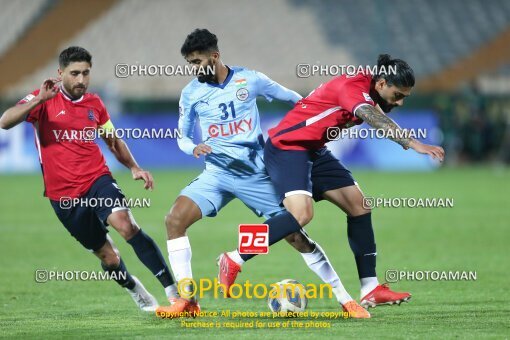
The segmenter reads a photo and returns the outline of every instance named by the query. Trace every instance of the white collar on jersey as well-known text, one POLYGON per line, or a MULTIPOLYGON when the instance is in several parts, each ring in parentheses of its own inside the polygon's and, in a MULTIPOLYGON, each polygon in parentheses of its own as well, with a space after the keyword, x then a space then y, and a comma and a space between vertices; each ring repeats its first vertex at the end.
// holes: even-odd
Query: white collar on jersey
POLYGON ((75 100, 73 100, 71 96, 68 94, 67 93, 61 85, 60 87, 60 91, 65 99, 66 99, 74 103, 80 102, 84 97, 83 95, 79 98, 75 100))

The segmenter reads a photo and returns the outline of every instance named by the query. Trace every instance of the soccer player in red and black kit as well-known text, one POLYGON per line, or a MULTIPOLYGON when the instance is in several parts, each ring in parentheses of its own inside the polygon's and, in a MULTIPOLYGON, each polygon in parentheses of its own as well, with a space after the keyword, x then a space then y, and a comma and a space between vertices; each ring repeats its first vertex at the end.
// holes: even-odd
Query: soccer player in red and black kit
MULTIPOLYGON (((378 59, 378 70, 388 72, 379 72, 373 76, 368 74, 346 75, 336 77, 318 87, 305 98, 298 102, 276 127, 269 130, 269 138, 265 146, 264 159, 267 171, 283 204, 288 212, 285 222, 269 219, 265 223, 269 224, 269 244, 273 244, 286 235, 299 230, 310 222, 313 216, 313 200, 318 201, 326 199, 346 213, 348 241, 354 254, 361 285, 361 305, 365 307, 406 302, 412 297, 409 293, 400 293, 391 291, 387 284, 379 284, 376 274, 376 248, 370 210, 363 206, 363 194, 349 171, 331 153, 325 146, 328 141, 328 129, 336 128, 344 129, 365 122, 372 127, 386 131, 388 137, 406 149, 412 149, 421 154, 427 154, 436 159, 443 161, 445 151, 439 146, 426 145, 412 138, 407 138, 399 126, 385 114, 395 107, 403 105, 404 98, 410 95, 415 82, 413 70, 404 60, 393 59, 388 55, 380 55, 378 59), (270 229, 280 229, 275 237, 270 229), (395 73, 389 71, 396 67, 395 73)), ((228 285, 233 283, 237 274, 233 265, 228 282, 221 282, 228 285)), ((250 254, 239 254, 246 261, 256 255, 250 254)))
MULTIPOLYGON (((120 285, 126 289, 140 309, 153 312, 158 306, 156 299, 147 291, 139 280, 128 273, 125 265, 107 232, 106 226, 111 225, 133 248, 140 261, 154 274, 163 286, 168 298, 176 298, 177 290, 173 278, 158 247, 152 239, 139 228, 125 203, 124 196, 110 172, 99 146, 85 132, 99 128, 112 132, 114 128, 106 108, 98 95, 86 92, 89 84, 92 62, 90 53, 81 47, 70 47, 61 52, 59 59, 59 78, 46 79, 38 90, 34 91, 5 112, 0 118, 0 128, 9 129, 24 121, 32 123, 35 131, 35 139, 42 169, 45 188, 44 195, 48 197, 58 218, 71 235, 87 249, 91 251, 100 259, 102 268, 120 285), (78 197, 84 204, 71 204, 78 197)), ((130 169, 135 180, 142 179, 145 183, 144 189, 153 189, 153 179, 150 173, 140 168, 123 140, 116 138, 114 133, 107 133, 102 135, 110 150, 123 165, 130 169)))

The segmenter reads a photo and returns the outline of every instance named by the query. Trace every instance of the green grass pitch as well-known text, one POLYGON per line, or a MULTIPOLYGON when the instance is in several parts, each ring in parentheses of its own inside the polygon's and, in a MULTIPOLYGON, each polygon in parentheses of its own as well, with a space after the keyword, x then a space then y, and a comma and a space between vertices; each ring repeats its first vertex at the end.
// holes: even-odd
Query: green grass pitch
MULTIPOLYGON (((182 327, 180 320, 161 320, 152 315, 139 312, 129 296, 113 282, 56 281, 36 283, 34 277, 35 269, 100 271, 99 262, 78 244, 59 223, 48 202, 42 195, 42 179, 40 175, 12 175, 0 177, 0 336, 37 338, 60 337, 87 338, 98 337, 115 338, 128 337, 151 338, 193 336, 200 338, 297 338, 509 338, 510 312, 508 292, 510 255, 508 251, 510 210, 508 196, 510 189, 510 173, 508 169, 471 168, 467 169, 444 169, 431 173, 385 173, 353 171, 366 196, 387 197, 450 197, 454 199, 454 208, 376 208, 373 215, 378 251, 378 274, 381 281, 387 269, 410 270, 461 270, 477 272, 477 281, 402 281, 391 286, 395 289, 412 291, 413 297, 408 305, 372 308, 372 320, 321 320, 329 323, 329 328, 252 329, 248 328, 187 329, 182 327)), ((261 221, 238 201, 233 201, 215 218, 205 218, 189 230, 193 253, 192 265, 195 278, 213 278, 217 275, 216 255, 237 245, 237 224, 261 221)), ((166 258, 166 235, 163 218, 178 193, 199 171, 194 170, 178 172, 155 172, 156 188, 153 192, 143 192, 142 183, 133 181, 126 172, 114 175, 128 197, 150 197, 152 207, 134 209, 134 215, 139 225, 156 240, 166 258)), ((310 235, 322 245, 349 292, 359 299, 359 288, 354 261, 346 239, 346 220, 344 215, 329 203, 315 204, 315 218, 307 228, 310 235)), ((269 255, 260 256, 245 265, 237 281, 268 284, 287 278, 293 278, 305 284, 321 282, 305 265, 301 256, 284 242, 271 247, 269 255)), ((158 282, 137 259, 130 246, 112 230, 111 234, 128 267, 160 301, 164 303, 164 293, 158 282)), ((227 300, 206 295, 201 301, 203 310, 268 311, 266 300, 227 300)), ((310 300, 308 311, 334 311, 340 308, 333 299, 310 300)), ((204 321, 256 321, 248 318, 235 320, 224 317, 200 319, 204 321)), ((262 323, 289 321, 284 319, 260 318, 262 323)))

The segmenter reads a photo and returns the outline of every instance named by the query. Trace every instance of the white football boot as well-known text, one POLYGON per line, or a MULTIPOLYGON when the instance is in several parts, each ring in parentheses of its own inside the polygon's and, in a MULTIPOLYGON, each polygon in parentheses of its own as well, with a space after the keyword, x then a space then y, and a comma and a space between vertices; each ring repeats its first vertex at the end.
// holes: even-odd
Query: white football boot
POLYGON ((150 294, 143 285, 137 277, 133 276, 132 277, 136 284, 132 290, 126 289, 133 299, 137 305, 142 311, 149 312, 153 312, 157 309, 159 305, 155 297, 150 294))

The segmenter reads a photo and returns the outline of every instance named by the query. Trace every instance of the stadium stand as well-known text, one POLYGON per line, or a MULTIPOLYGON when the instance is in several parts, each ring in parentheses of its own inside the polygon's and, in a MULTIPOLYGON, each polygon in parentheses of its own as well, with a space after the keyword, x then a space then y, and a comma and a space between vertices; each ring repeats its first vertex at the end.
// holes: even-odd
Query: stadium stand
MULTIPOLYGON (((86 27, 70 39, 60 42, 54 53, 72 44, 82 45, 90 50, 94 56, 93 85, 99 89, 110 87, 124 98, 175 98, 191 77, 135 76, 124 79, 115 79, 115 64, 143 64, 185 65, 179 51, 185 37, 182 32, 189 32, 198 27, 206 27, 217 34, 224 61, 231 65, 242 65, 262 71, 283 84, 305 94, 323 80, 319 77, 301 79, 296 76, 296 65, 302 63, 343 65, 348 64, 364 65, 373 63, 378 53, 386 52, 409 61, 420 79, 444 76, 443 71, 482 49, 485 45, 510 29, 510 1, 459 0, 443 1, 396 0, 390 3, 373 0, 346 1, 322 0, 313 1, 295 0, 272 1, 270 6, 264 6, 257 2, 221 1, 229 5, 219 8, 212 2, 189 2, 156 0, 152 1, 120 0, 109 10, 94 17, 86 27), (235 13, 226 11, 225 7, 235 9, 235 13), (256 17, 250 14, 258 12, 256 17)), ((54 59, 14 85, 5 93, 12 97, 19 97, 28 89, 39 85, 40 80, 55 73, 56 63, 54 59)), ((452 89, 480 73, 486 74, 495 70, 482 68, 471 70, 469 78, 455 77, 452 89)), ((501 58, 489 66, 496 70, 508 63, 508 59, 501 58)), ((499 49, 504 50, 506 44, 499 44, 499 49)))
POLYGON ((0 36, 0 56, 4 54, 17 39, 26 31, 27 27, 33 24, 36 19, 48 4, 48 0, 20 0, 16 1, 6 0, 0 0, 0 8, 2 9, 0 12, 0 29, 2 33, 0 36))

